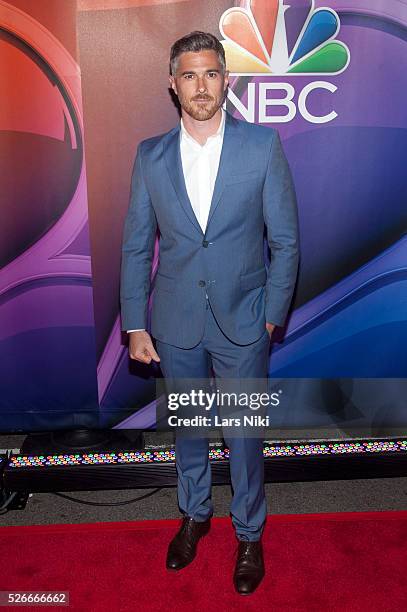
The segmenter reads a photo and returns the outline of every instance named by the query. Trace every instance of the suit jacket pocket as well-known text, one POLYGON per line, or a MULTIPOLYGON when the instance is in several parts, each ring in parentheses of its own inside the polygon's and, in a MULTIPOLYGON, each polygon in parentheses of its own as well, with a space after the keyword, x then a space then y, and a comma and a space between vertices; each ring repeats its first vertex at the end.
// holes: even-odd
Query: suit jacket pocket
POLYGON ((241 173, 237 175, 232 175, 228 176, 225 182, 226 185, 229 185, 244 182, 255 179, 257 179, 261 176, 258 170, 253 171, 241 173))
POLYGON ((176 287, 176 280, 173 278, 164 275, 157 271, 155 278, 155 283, 154 285, 155 289, 166 291, 174 294, 176 287))
POLYGON ((267 276, 267 270, 263 267, 255 271, 247 274, 245 274, 240 276, 240 285, 242 290, 248 290, 256 288, 260 286, 264 286, 266 282, 267 276))

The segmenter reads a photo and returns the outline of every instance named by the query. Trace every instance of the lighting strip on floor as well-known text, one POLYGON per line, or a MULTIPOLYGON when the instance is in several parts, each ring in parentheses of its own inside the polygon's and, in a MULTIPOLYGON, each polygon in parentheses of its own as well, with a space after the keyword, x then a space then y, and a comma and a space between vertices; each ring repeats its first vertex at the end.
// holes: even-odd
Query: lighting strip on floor
MULTIPOLYGON (((28 468, 111 464, 154 463, 175 463, 175 449, 169 448, 161 450, 150 450, 126 452, 108 452, 77 454, 27 455, 12 455, 9 460, 8 467, 13 468, 28 468)), ((288 457, 314 455, 314 456, 327 455, 362 454, 390 452, 407 452, 407 440, 374 440, 374 441, 310 443, 299 444, 293 443, 283 443, 277 444, 265 443, 263 453, 265 458, 280 457, 288 457)), ((229 449, 219 446, 210 447, 209 454, 210 460, 214 462, 229 459, 229 449)))

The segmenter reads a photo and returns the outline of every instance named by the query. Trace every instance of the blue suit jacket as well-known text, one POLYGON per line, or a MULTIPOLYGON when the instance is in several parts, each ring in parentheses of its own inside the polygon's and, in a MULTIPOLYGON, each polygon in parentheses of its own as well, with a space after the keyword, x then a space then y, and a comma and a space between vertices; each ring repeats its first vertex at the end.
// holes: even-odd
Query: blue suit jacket
POLYGON ((156 276, 151 319, 151 333, 156 338, 180 348, 191 348, 199 342, 203 334, 207 293, 215 316, 222 330, 233 342, 244 345, 254 342, 264 333, 266 321, 280 326, 284 324, 291 301, 298 268, 298 217, 295 193, 290 172, 277 130, 237 120, 227 113, 222 151, 206 229, 203 233, 189 200, 184 180, 180 152, 180 125, 165 134, 145 140, 139 145, 133 170, 130 201, 123 234, 120 298, 123 330, 146 328, 151 268, 157 224, 160 232, 160 260, 156 276), (264 223, 271 252, 271 264, 266 268, 264 256, 264 223))

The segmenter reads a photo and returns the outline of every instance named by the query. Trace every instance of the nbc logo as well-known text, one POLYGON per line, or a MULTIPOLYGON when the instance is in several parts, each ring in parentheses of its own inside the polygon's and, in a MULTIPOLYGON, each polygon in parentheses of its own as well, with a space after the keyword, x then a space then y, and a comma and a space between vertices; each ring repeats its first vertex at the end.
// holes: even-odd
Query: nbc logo
POLYGON ((267 73, 278 74, 316 74, 321 73, 338 74, 347 68, 350 56, 349 50, 344 43, 334 40, 340 28, 338 15, 330 8, 321 8, 314 10, 314 0, 288 0, 286 5, 283 0, 250 0, 246 8, 230 8, 221 17, 219 27, 224 39, 222 43, 225 49, 228 67, 232 74, 249 74, 267 73))
MULTIPOLYGON (((279 76, 299 76, 338 75, 346 69, 350 61, 350 51, 343 42, 335 40, 340 28, 339 18, 336 12, 329 8, 314 8, 314 0, 242 0, 241 6, 226 10, 221 16, 219 26, 225 51, 227 67, 231 75, 272 77, 279 76)), ((293 101, 295 90, 292 84, 271 82, 267 79, 264 83, 248 83, 247 94, 247 105, 245 108, 231 88, 227 97, 247 121, 255 122, 255 98, 258 98, 258 117, 260 123, 289 122, 295 117, 297 109, 293 101), (266 111, 272 106, 284 106, 289 110, 285 115, 280 112, 275 117, 266 111), (271 99, 269 93, 274 90, 286 91, 286 98, 271 99)), ((298 96, 298 108, 303 118, 312 123, 325 123, 334 119, 337 115, 334 111, 323 116, 312 115, 307 109, 306 100, 309 93, 316 89, 323 89, 333 93, 337 88, 334 84, 324 81, 316 81, 305 86, 298 96)))

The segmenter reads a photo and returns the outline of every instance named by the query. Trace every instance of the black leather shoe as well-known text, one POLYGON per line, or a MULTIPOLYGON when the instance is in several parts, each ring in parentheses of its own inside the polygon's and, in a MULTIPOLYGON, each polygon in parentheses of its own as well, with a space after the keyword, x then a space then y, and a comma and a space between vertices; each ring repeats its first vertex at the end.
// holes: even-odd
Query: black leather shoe
POLYGON ((169 545, 167 554, 166 567, 171 570, 179 570, 185 567, 192 562, 196 555, 198 540, 209 532, 210 526, 210 518, 203 522, 196 521, 191 517, 185 516, 182 520, 181 526, 178 532, 169 545))
POLYGON ((246 541, 240 540, 237 551, 237 559, 233 579, 234 584, 236 591, 240 594, 249 594, 255 591, 265 574, 262 544, 261 541, 246 541))

